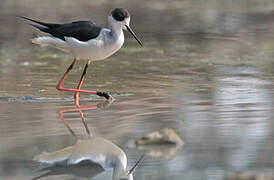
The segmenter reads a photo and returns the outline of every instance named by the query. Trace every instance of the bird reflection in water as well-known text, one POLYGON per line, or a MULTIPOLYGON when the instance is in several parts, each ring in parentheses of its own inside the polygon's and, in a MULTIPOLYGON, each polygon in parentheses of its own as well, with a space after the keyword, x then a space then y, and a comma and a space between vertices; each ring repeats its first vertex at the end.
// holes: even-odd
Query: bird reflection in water
MULTIPOLYGON (((47 153, 43 153, 34 157, 34 160, 38 162, 53 165, 53 166, 45 168, 39 171, 48 171, 47 173, 33 179, 38 179, 47 176, 58 175, 71 174, 79 178, 82 177, 90 178, 96 176, 107 168, 113 168, 112 180, 133 180, 133 173, 136 168, 142 160, 143 156, 139 159, 135 165, 129 170, 127 170, 127 157, 124 151, 119 147, 115 144, 108 140, 101 137, 94 136, 90 131, 87 124, 82 110, 91 109, 96 109, 102 107, 108 106, 113 102, 109 101, 102 102, 96 105, 84 106, 80 106, 78 101, 78 97, 76 97, 75 103, 76 107, 58 109, 57 113, 64 124, 68 129, 72 135, 76 137, 76 135, 73 130, 68 123, 64 118, 62 114, 63 112, 74 111, 78 111, 84 125, 88 137, 81 139, 77 138, 77 140, 75 144, 56 151, 47 153)), ((76 93, 75 96, 78 96, 76 93)))

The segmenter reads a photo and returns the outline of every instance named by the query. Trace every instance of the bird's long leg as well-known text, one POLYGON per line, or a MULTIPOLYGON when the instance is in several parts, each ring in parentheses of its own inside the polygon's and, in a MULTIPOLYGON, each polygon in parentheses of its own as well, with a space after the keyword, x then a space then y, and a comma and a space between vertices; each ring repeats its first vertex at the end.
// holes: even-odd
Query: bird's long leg
MULTIPOLYGON (((58 83, 56 87, 57 90, 61 91, 74 92, 76 97, 77 96, 78 96, 78 93, 97 94, 96 95, 105 97, 107 99, 113 99, 109 94, 105 92, 95 91, 80 90, 80 88, 83 82, 84 77, 86 73, 88 66, 90 62, 90 61, 87 62, 83 72, 79 83, 78 84, 79 88, 75 89, 67 89, 62 87, 62 85, 66 77, 73 67, 76 61, 76 59, 74 59, 72 63, 67 70, 63 76, 58 83)), ((76 98, 78 99, 78 97, 76 98)))
MULTIPOLYGON (((89 60, 88 60, 85 66, 83 71, 79 82, 77 86, 77 89, 75 90, 80 90, 81 87, 85 77, 87 69, 91 61, 89 60)), ((74 95, 74 99, 75 105, 79 107, 79 92, 76 92, 74 95)))
MULTIPOLYGON (((91 136, 90 131, 87 125, 86 120, 83 113, 81 109, 78 108, 80 108, 79 99, 79 92, 76 92, 74 95, 74 102, 76 106, 77 107, 81 118, 87 133, 90 137, 90 134, 91 136)), ((80 89, 84 80, 84 75, 85 77, 86 71, 87 70, 89 63, 90 65, 90 61, 89 59, 85 66, 84 70, 82 74, 79 82, 77 86, 77 90, 81 90, 80 89)))

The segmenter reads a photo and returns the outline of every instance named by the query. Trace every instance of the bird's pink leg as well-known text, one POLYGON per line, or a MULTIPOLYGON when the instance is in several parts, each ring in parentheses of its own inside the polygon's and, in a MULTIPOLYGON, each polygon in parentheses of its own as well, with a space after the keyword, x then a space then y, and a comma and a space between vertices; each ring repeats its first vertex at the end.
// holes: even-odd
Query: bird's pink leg
MULTIPOLYGON (((75 90, 80 90, 81 87, 85 77, 86 71, 88 67, 89 63, 90 65, 90 59, 86 64, 85 66, 79 82, 77 86, 77 89, 75 90)), ((76 106, 79 107, 79 92, 76 92, 74 95, 74 101, 76 106)), ((83 116, 82 111, 79 111, 81 116, 82 118, 83 116)))
POLYGON ((94 91, 80 90, 80 88, 83 82, 84 77, 86 73, 88 66, 90 62, 90 60, 87 62, 83 72, 79 84, 78 82, 79 89, 77 86, 77 89, 71 89, 63 88, 62 85, 66 77, 69 73, 73 67, 76 61, 76 59, 74 59, 74 60, 65 73, 58 83, 56 87, 57 90, 62 91, 72 92, 76 93, 75 96, 78 96, 78 93, 94 94, 96 95, 105 97, 106 99, 110 99, 112 98, 108 93, 104 92, 94 91))
MULTIPOLYGON (((79 92, 76 92, 74 95, 74 102, 77 108, 81 118, 86 130, 87 133, 90 137, 90 131, 87 125, 86 120, 83 113, 81 109, 78 108, 80 108, 79 99, 79 92)), ((84 80, 84 77, 86 73, 86 70, 89 64, 90 64, 90 59, 86 64, 84 70, 82 74, 76 90, 80 90, 81 87, 84 80)))
MULTIPOLYGON (((62 91, 74 92, 77 93, 77 92, 80 93, 95 94, 98 92, 95 91, 89 91, 77 89, 68 89, 64 88, 61 86, 63 83, 66 77, 69 73, 73 67, 76 61, 76 59, 74 59, 74 60, 65 73, 58 83, 56 87, 57 90, 62 91)), ((86 74, 87 64, 84 70, 83 74, 86 74)))

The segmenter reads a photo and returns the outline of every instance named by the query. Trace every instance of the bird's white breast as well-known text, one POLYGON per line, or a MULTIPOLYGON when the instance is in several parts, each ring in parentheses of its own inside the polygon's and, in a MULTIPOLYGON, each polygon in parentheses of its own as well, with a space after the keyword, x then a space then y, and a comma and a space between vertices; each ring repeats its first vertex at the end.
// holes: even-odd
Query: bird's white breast
POLYGON ((124 35, 122 31, 116 35, 112 35, 112 34, 109 29, 107 29, 103 28, 100 33, 98 37, 94 39, 92 39, 86 42, 80 41, 76 39, 71 37, 67 37, 65 38, 66 42, 70 48, 70 51, 74 54, 76 58, 81 59, 101 60, 105 59, 113 54, 121 48, 124 42, 124 35))

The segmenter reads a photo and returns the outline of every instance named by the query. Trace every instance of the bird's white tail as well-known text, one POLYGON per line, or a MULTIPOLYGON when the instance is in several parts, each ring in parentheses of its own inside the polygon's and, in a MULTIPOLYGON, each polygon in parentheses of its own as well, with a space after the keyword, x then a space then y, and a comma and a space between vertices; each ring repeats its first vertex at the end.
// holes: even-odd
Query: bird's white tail
POLYGON ((58 38, 47 36, 43 36, 41 37, 33 38, 32 41, 32 43, 37 44, 43 46, 49 46, 57 48, 66 52, 69 52, 70 50, 70 49, 67 43, 64 41, 58 38))

